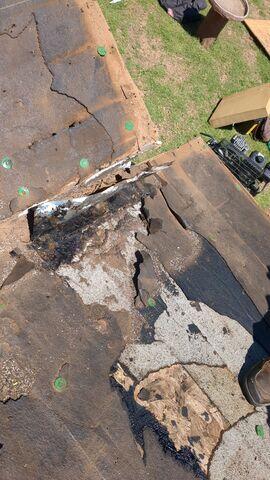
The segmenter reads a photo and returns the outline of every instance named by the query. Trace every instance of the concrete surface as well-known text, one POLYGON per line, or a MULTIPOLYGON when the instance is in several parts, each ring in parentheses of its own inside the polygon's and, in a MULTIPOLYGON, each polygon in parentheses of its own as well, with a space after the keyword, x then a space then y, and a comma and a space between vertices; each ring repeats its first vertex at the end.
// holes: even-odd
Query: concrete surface
POLYGON ((248 404, 243 396, 236 376, 226 367, 210 367, 203 364, 199 365, 194 363, 195 364, 186 364, 185 369, 198 384, 211 400, 213 404, 217 406, 232 427, 239 419, 239 414, 246 416, 254 411, 253 405, 248 404), (231 402, 226 400, 231 398, 231 402))
POLYGON ((259 480, 267 480, 269 473, 269 429, 267 419, 267 414, 264 412, 257 412, 243 419, 231 429, 224 433, 220 444, 213 457, 210 468, 210 478, 220 480, 238 478, 236 479, 255 478, 259 480), (263 441, 256 434, 256 425, 264 425, 265 437, 263 441))
MULTIPOLYGON (((121 355, 120 360, 139 381, 149 372, 148 368, 154 361, 154 370, 169 364, 164 357, 165 351, 180 363, 191 363, 195 362, 213 366, 220 366, 227 365, 234 374, 238 373, 245 360, 246 353, 253 343, 253 338, 237 321, 220 315, 205 305, 200 303, 198 310, 193 306, 176 284, 173 284, 177 295, 172 296, 170 288, 164 288, 160 293, 161 298, 167 306, 166 311, 159 316, 155 323, 153 341, 150 345, 138 344, 128 345, 121 355)), ((258 344, 256 351, 257 359, 267 355, 258 344)))

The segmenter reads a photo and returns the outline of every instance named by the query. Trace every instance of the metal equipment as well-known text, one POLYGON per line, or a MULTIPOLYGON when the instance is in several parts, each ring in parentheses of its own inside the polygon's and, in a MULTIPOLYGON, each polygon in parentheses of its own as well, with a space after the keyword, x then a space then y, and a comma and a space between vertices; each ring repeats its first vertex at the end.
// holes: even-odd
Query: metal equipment
POLYGON ((202 133, 202 135, 209 137, 208 145, 209 145, 227 167, 244 186, 254 195, 258 193, 262 190, 261 185, 262 182, 267 183, 270 181, 270 163, 264 156, 264 155, 257 151, 252 152, 248 157, 247 152, 249 148, 244 138, 240 135, 236 135, 229 141, 225 139, 218 141, 211 136, 207 134, 202 133))

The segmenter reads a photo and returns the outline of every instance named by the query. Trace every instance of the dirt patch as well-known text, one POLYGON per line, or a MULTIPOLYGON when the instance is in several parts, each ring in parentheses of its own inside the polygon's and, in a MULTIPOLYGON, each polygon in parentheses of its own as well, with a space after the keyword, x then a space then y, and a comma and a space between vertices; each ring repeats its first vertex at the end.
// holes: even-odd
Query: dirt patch
POLYGON ((227 82, 229 77, 228 76, 227 72, 226 72, 222 70, 221 72, 220 70, 219 76, 221 85, 223 85, 227 82))
POLYGON ((162 59, 164 65, 166 69, 167 75, 167 79, 169 79, 178 85, 184 81, 189 77, 189 71, 187 67, 184 63, 184 59, 181 56, 177 55, 173 55, 169 56, 166 56, 166 57, 162 59))
MULTIPOLYGON (((162 43, 160 39, 155 39, 155 42, 151 41, 146 35, 144 28, 140 33, 138 41, 140 49, 141 56, 140 61, 141 65, 146 69, 155 67, 161 65, 162 49, 163 51, 162 43)), ((137 31, 136 34, 137 36, 137 31)))
POLYGON ((261 19, 266 18, 268 11, 269 13, 270 7, 270 0, 264 0, 262 7, 258 8, 258 6, 253 3, 250 3, 249 1, 250 11, 249 18, 256 19, 261 19), (263 10, 263 14, 261 13, 263 10))
MULTIPOLYGON (((243 57, 247 64, 256 68, 257 60, 257 47, 255 50, 255 45, 254 41, 252 37, 248 37, 246 40, 246 46, 247 47, 243 48, 243 57)), ((256 70, 254 70, 254 75, 256 72, 256 70)), ((259 80, 259 75, 257 75, 258 77, 258 82, 259 80)))
POLYGON ((151 68, 163 66, 165 70, 165 76, 161 84, 170 84, 172 81, 178 84, 184 81, 190 75, 187 67, 184 63, 184 59, 178 55, 165 55, 163 44, 159 38, 152 39, 151 37, 147 35, 147 17, 143 8, 138 6, 137 14, 140 19, 139 24, 134 24, 134 28, 129 31, 129 41, 135 50, 138 50, 138 62, 143 69, 151 69, 151 68))
POLYGON ((188 104, 188 106, 187 110, 188 116, 193 118, 197 115, 198 111, 198 109, 196 103, 192 100, 190 100, 188 104))

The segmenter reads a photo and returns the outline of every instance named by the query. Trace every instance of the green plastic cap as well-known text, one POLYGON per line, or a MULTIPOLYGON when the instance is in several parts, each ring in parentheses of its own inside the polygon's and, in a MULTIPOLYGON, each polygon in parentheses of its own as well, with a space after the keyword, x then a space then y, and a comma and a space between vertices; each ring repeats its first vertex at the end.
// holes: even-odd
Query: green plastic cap
POLYGON ((256 431, 256 433, 260 438, 264 439, 265 433, 264 434, 264 429, 262 425, 256 425, 255 429, 256 431))
POLYGON ((28 196, 29 194, 30 193, 28 188, 24 186, 20 186, 18 189, 18 195, 21 196, 28 196))
POLYGON ((125 129, 129 131, 132 131, 134 128, 134 123, 130 120, 128 120, 125 124, 125 129))
POLYGON ((12 169, 13 165, 12 161, 9 157, 5 156, 5 158, 4 156, 1 162, 2 167, 8 170, 11 169, 12 169))
POLYGON ((156 302, 153 298, 149 297, 147 301, 147 306, 151 307, 155 307, 156 306, 156 302))
POLYGON ((97 49, 98 54, 103 57, 106 56, 107 52, 104 46, 98 46, 97 49))
POLYGON ((86 158, 82 158, 79 163, 80 167, 80 168, 85 169, 89 167, 89 160, 86 158))
POLYGON ((67 384, 67 382, 65 378, 61 376, 59 376, 55 379, 54 383, 54 387, 56 391, 61 392, 66 388, 67 384))

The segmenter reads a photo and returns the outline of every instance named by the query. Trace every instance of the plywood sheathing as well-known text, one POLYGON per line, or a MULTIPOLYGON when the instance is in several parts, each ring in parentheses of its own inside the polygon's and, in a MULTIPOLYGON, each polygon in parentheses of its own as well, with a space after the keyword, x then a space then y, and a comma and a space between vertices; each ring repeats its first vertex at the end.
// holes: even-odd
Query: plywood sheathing
POLYGON ((255 87, 224 97, 220 102, 216 108, 209 121, 214 128, 219 128, 225 126, 269 116, 270 112, 270 82, 256 87, 255 87))
POLYGON ((167 430, 169 435, 175 446, 177 451, 184 447, 190 448, 200 460, 200 465, 203 471, 207 472, 207 468, 210 457, 219 440, 222 431, 228 428, 229 424, 216 407, 203 392, 184 368, 180 365, 173 365, 155 372, 151 373, 136 386, 134 393, 135 401, 151 412, 155 417, 167 430))
POLYGON ((258 41, 262 46, 268 55, 270 56, 270 20, 256 19, 248 19, 244 21, 245 24, 252 34, 258 41))

